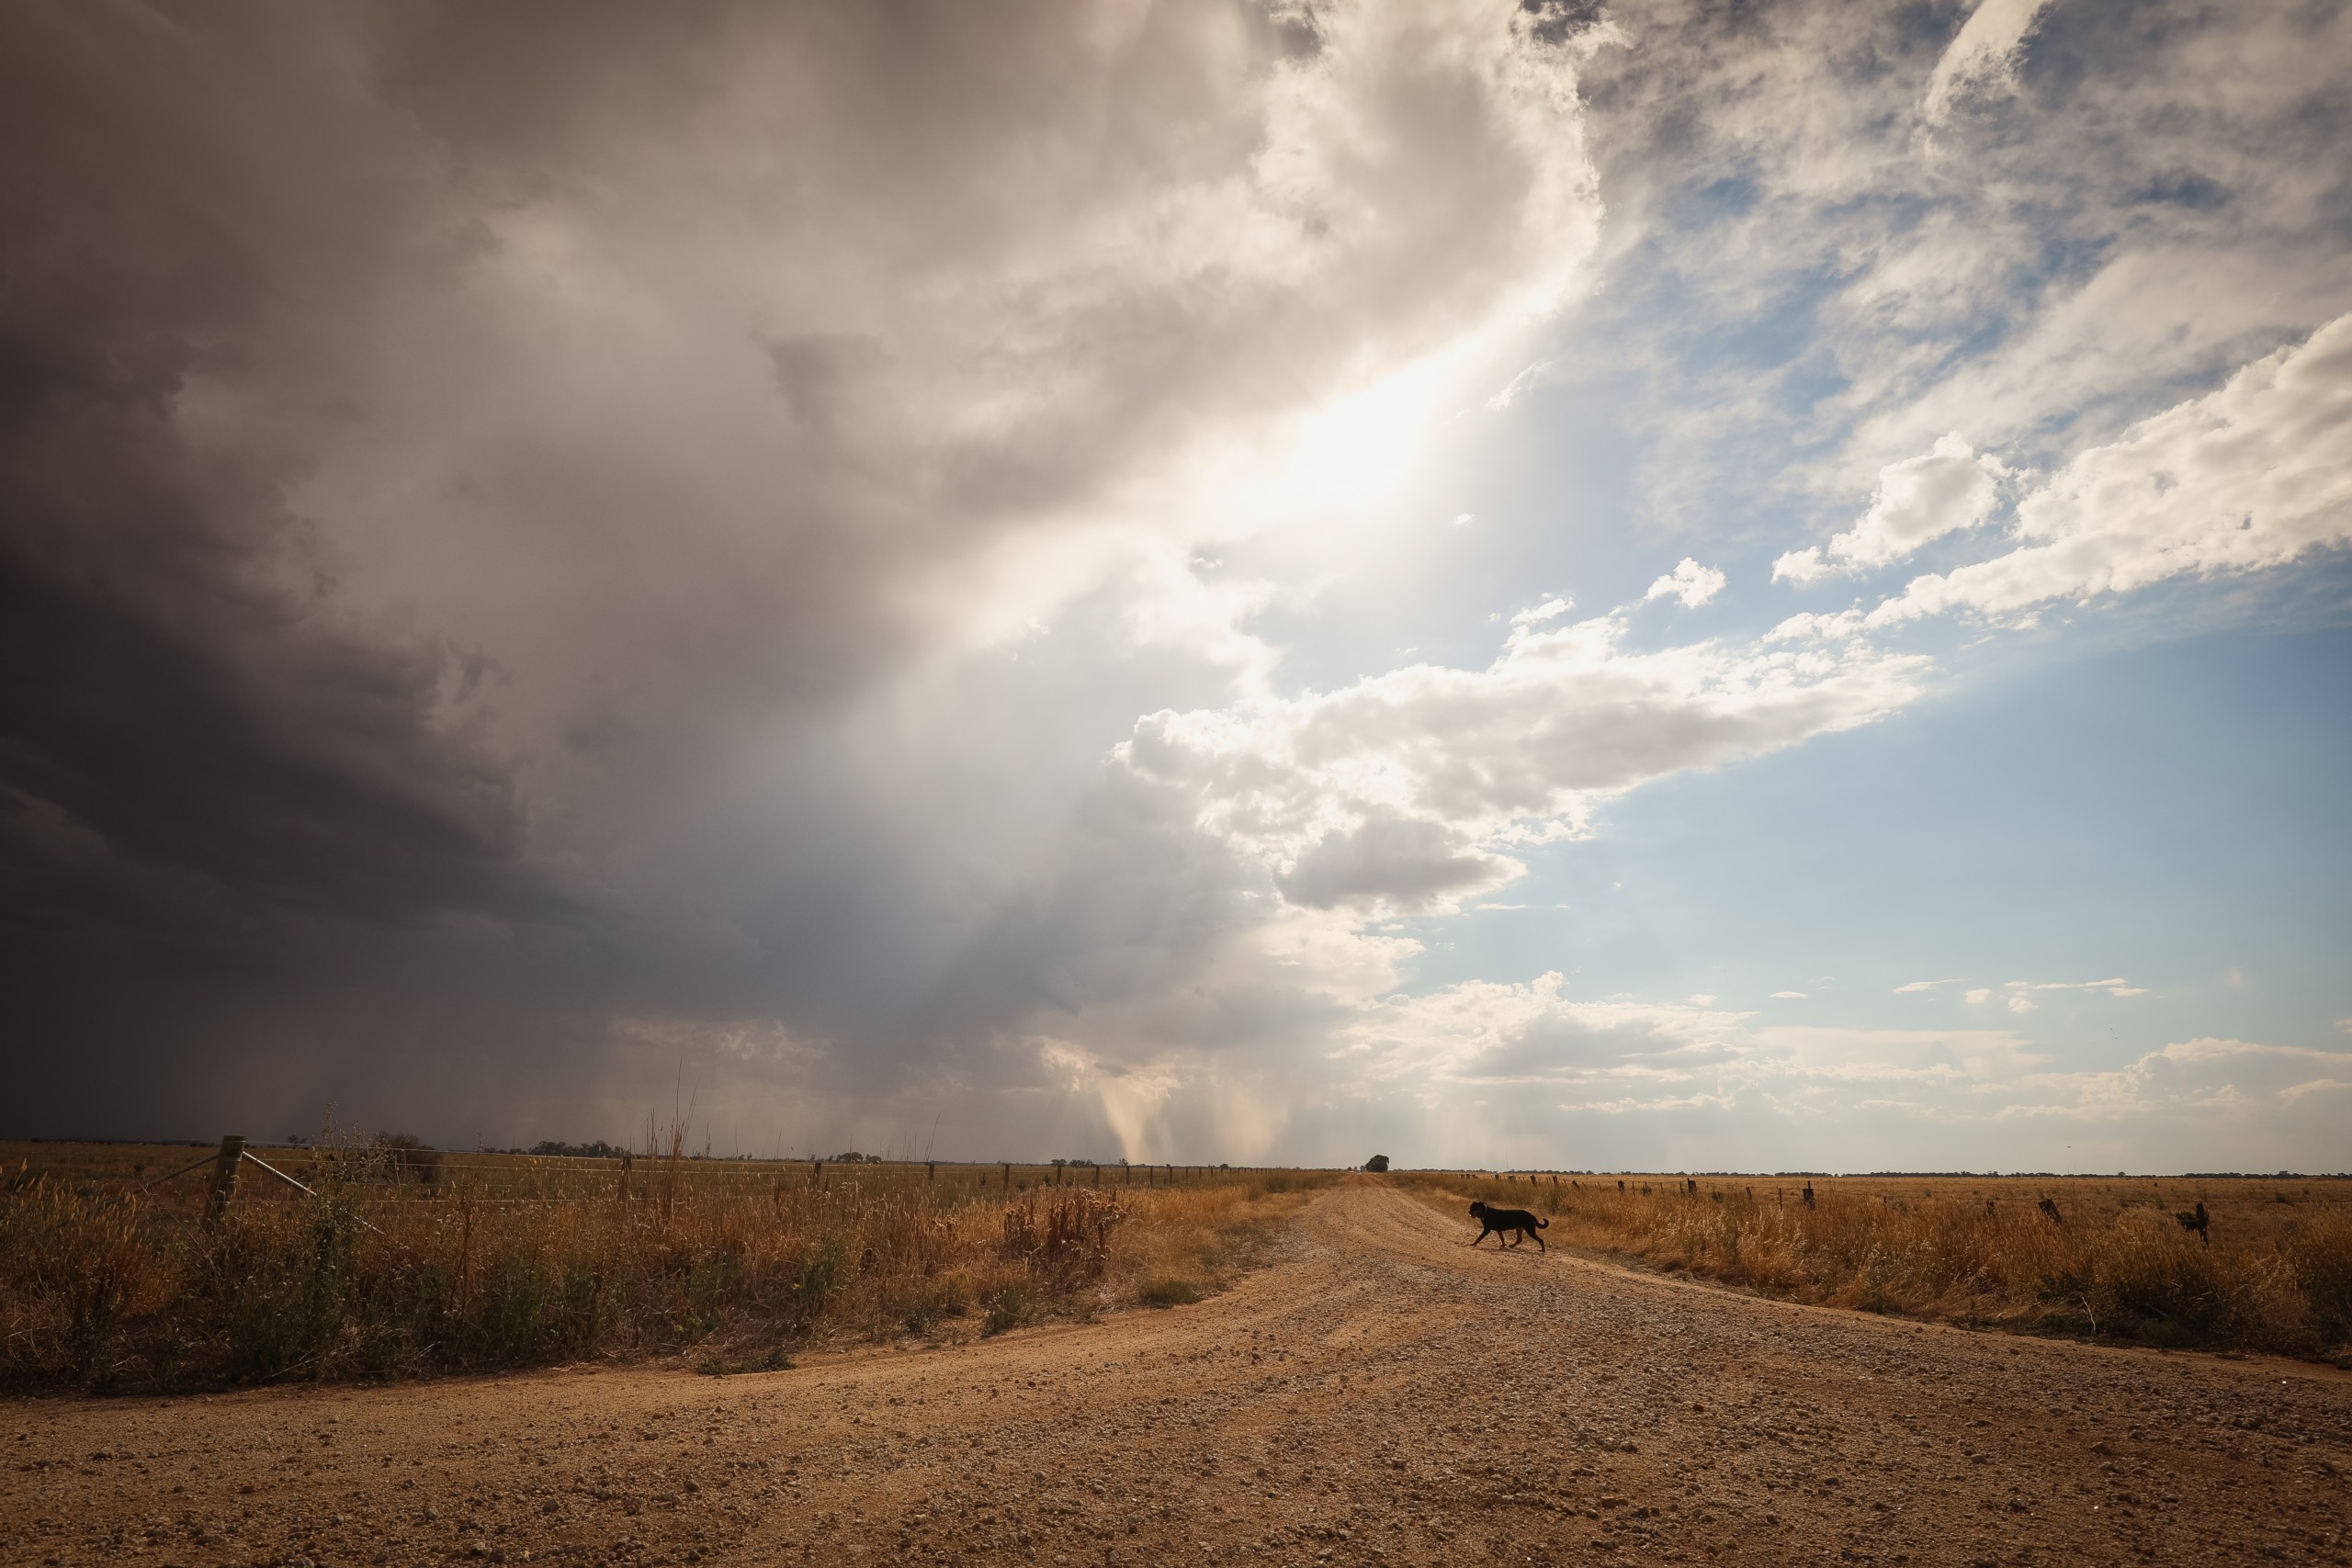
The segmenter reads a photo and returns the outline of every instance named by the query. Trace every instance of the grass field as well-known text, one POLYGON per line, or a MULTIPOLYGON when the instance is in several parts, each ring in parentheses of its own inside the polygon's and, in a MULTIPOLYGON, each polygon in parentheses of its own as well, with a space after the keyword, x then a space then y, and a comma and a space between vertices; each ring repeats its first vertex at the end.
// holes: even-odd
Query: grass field
POLYGON ((1204 1168, 716 1161, 671 1156, 615 1160, 487 1155, 420 1156, 357 1143, 254 1151, 308 1193, 247 1162, 225 1212, 207 1220, 209 1166, 140 1190, 205 1156, 200 1147, 150 1145, 0 1145, 0 1376, 16 1388, 167 1389, 288 1379, 376 1376, 684 1353, 711 1371, 780 1363, 792 1349, 842 1338, 942 1337, 994 1332, 1041 1317, 1196 1300, 1250 1264, 1272 1229, 1329 1173, 1204 1168))
POLYGON ((1743 1285, 1774 1297, 1965 1324, 2168 1346, 2255 1349, 2309 1358, 2352 1359, 2352 1180, 2307 1179, 2075 1178, 1697 1178, 1676 1176, 1498 1176, 1412 1172, 1397 1179, 1456 1213, 1471 1199, 1531 1210, 1552 1220, 1545 1240, 1743 1285), (2203 1204, 2210 1224, 2200 1236, 2176 1219, 2203 1204))
MULTIPOLYGON (((1198 1300, 1257 1259, 1272 1232, 1331 1171, 724 1160, 685 1157, 674 1139, 667 1156, 607 1159, 404 1152, 359 1142, 254 1150, 291 1183, 246 1162, 226 1212, 207 1220, 208 1150, 188 1145, 0 1144, 0 1379, 16 1388, 166 1389, 683 1355, 713 1371, 780 1363, 792 1350, 830 1342, 981 1336, 1040 1318, 1198 1300)), ((2352 1345, 2352 1182, 2299 1179, 1817 1178, 1540 1177, 1403 1171, 1391 1179, 1452 1213, 1474 1196, 1547 1216, 1545 1240, 1744 1286, 1780 1298, 1979 1325, 2146 1343, 2346 1359, 2352 1345), (2202 1237, 2175 1219, 2202 1202, 2210 1222, 2202 1237)))

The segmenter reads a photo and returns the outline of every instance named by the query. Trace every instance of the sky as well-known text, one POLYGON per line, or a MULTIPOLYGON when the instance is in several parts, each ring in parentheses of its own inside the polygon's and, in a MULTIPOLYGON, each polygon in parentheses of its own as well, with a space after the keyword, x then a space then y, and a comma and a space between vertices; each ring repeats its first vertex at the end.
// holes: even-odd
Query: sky
POLYGON ((0 1136, 278 1136, 336 1122, 463 1147, 644 1137, 677 1121, 710 1152, 1552 1168, 2155 1171, 2352 1168, 2352 9, 2301 0, 1277 0, 511 5, 32 0, 0 17, 0 1035, 10 1082, 0 1136))

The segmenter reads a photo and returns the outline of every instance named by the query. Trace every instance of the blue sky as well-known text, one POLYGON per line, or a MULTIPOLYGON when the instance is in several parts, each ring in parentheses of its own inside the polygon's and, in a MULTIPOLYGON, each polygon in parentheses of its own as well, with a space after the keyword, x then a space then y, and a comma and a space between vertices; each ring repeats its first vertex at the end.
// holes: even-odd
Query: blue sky
POLYGON ((28 1132, 175 1132, 344 1119, 459 1143, 629 1136, 686 1105, 715 1146, 1024 1157, 1773 1168, 2339 1169, 2352 1164, 2346 763, 2352 759, 2352 17, 2326 7, 2020 0, 1892 5, 1234 0, 878 14, 710 4, 567 25, 564 51, 484 19, 321 8, 277 38, 58 6, 15 18, 14 147, 44 147, 0 255, 37 342, 5 417, 14 498, 0 581, 22 700, 0 710, 0 874, 28 1132))
POLYGON ((1724 771, 1668 780, 1612 807, 1594 840, 1554 852, 1509 897, 1531 907, 1452 930, 1416 977, 1437 984, 1473 974, 1558 968, 1654 997, 1712 991, 1766 1016, 1859 1026, 1934 1027, 1965 1016, 1964 990, 2018 978, 2125 976, 2149 995, 2119 1000, 2096 992, 2042 998, 2030 1026, 2036 1039, 2079 1063, 2111 1066, 2175 1038, 2229 1034, 2332 1048, 2346 1007, 2341 934, 2351 913, 2340 783, 2352 761, 2351 637, 2334 630, 2211 633, 2154 647, 2087 651, 1986 676, 1881 725, 1724 771), (1947 977, 1951 983, 1902 997, 1897 987, 1947 977))

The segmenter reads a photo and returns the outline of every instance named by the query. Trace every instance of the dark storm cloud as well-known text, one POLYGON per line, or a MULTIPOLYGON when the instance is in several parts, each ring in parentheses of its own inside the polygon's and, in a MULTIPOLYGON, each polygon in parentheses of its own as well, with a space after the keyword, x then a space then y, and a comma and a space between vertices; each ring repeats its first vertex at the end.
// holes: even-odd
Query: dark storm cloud
MULTIPOLYGON (((1166 1024, 1151 996, 1199 994, 1263 886, 1163 802, 1083 801, 1137 707, 1084 655, 1067 665, 1079 698, 1043 723, 957 724, 979 706, 1019 707, 1002 674, 960 663, 1216 525, 1170 509, 1205 454, 1241 462, 1323 401, 1558 291, 1595 220, 1577 137, 1566 43, 1498 4, 1400 9, 1262 6, 180 6, 115 3, 15 6, 0 27, 0 810, 15 1047, 36 1060, 32 1123, 209 1119, 345 1092, 412 1120, 465 1100, 513 1134, 599 1130, 690 1060, 805 1095, 887 1100, 909 1080, 1039 1088, 1033 1016, 1166 1024)), ((1177 1032, 1209 1049, 1297 1007, 1258 975, 1177 1032)), ((1188 671, 1145 706, 1206 692, 1188 671)))
POLYGON ((304 196, 201 143, 237 140, 233 117, 159 16, 102 6, 14 10, 0 92, 0 753, 13 925, 154 920, 173 905, 153 874, 185 874, 237 895, 362 919, 403 919, 443 907, 516 908, 528 895, 508 866, 519 835, 513 800, 498 770, 428 722, 436 687, 452 673, 443 649, 345 635, 332 624, 325 571, 279 497, 289 458, 264 449, 199 450, 176 407, 195 378, 267 352, 286 305, 286 253, 334 253, 334 240, 299 217, 304 196))

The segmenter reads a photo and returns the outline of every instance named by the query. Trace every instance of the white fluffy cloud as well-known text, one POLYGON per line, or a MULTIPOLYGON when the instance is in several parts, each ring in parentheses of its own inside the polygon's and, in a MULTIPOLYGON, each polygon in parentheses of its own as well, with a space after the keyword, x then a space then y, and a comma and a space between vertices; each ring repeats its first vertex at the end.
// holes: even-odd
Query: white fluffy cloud
POLYGON ((1679 770, 1720 765, 1877 719, 1915 697, 1926 660, 1860 648, 1795 654, 1702 643, 1643 652, 1627 648, 1624 618, 1612 614, 1550 629, 1520 625, 1498 660, 1483 671, 1413 665, 1329 693, 1146 717, 1119 752, 1127 766, 1189 796, 1199 828, 1272 867, 1287 897, 1306 905, 1448 908, 1517 874, 1510 847, 1581 833, 1593 802, 1679 770))
POLYGON ((1646 602, 1667 597, 1678 599, 1685 607, 1696 607, 1712 600, 1722 592, 1726 582, 1725 575, 1719 570, 1702 566, 1693 558, 1685 557, 1671 572, 1656 579, 1644 595, 1646 602))
POLYGON ((1981 525, 1994 517, 2000 500, 2000 485, 2011 472, 1994 457, 1974 452, 1963 437, 1954 433, 1939 438, 1928 453, 1882 468, 1871 505, 1852 529, 1835 536, 1826 548, 1812 547, 1784 554, 1773 563, 1773 579, 1806 583, 1835 570, 1856 571, 1904 559, 1927 543, 1950 534, 1981 525))
POLYGON ((2008 616, 2054 600, 2130 592, 2165 580, 2274 569, 2318 549, 2352 543, 2352 315, 2335 319, 2304 343, 2282 348, 2243 368, 2221 389, 2132 426, 2120 438, 2081 453, 2018 503, 2014 548, 1990 559, 1918 579, 1868 615, 1865 625, 1884 626, 1945 612, 2008 616))

